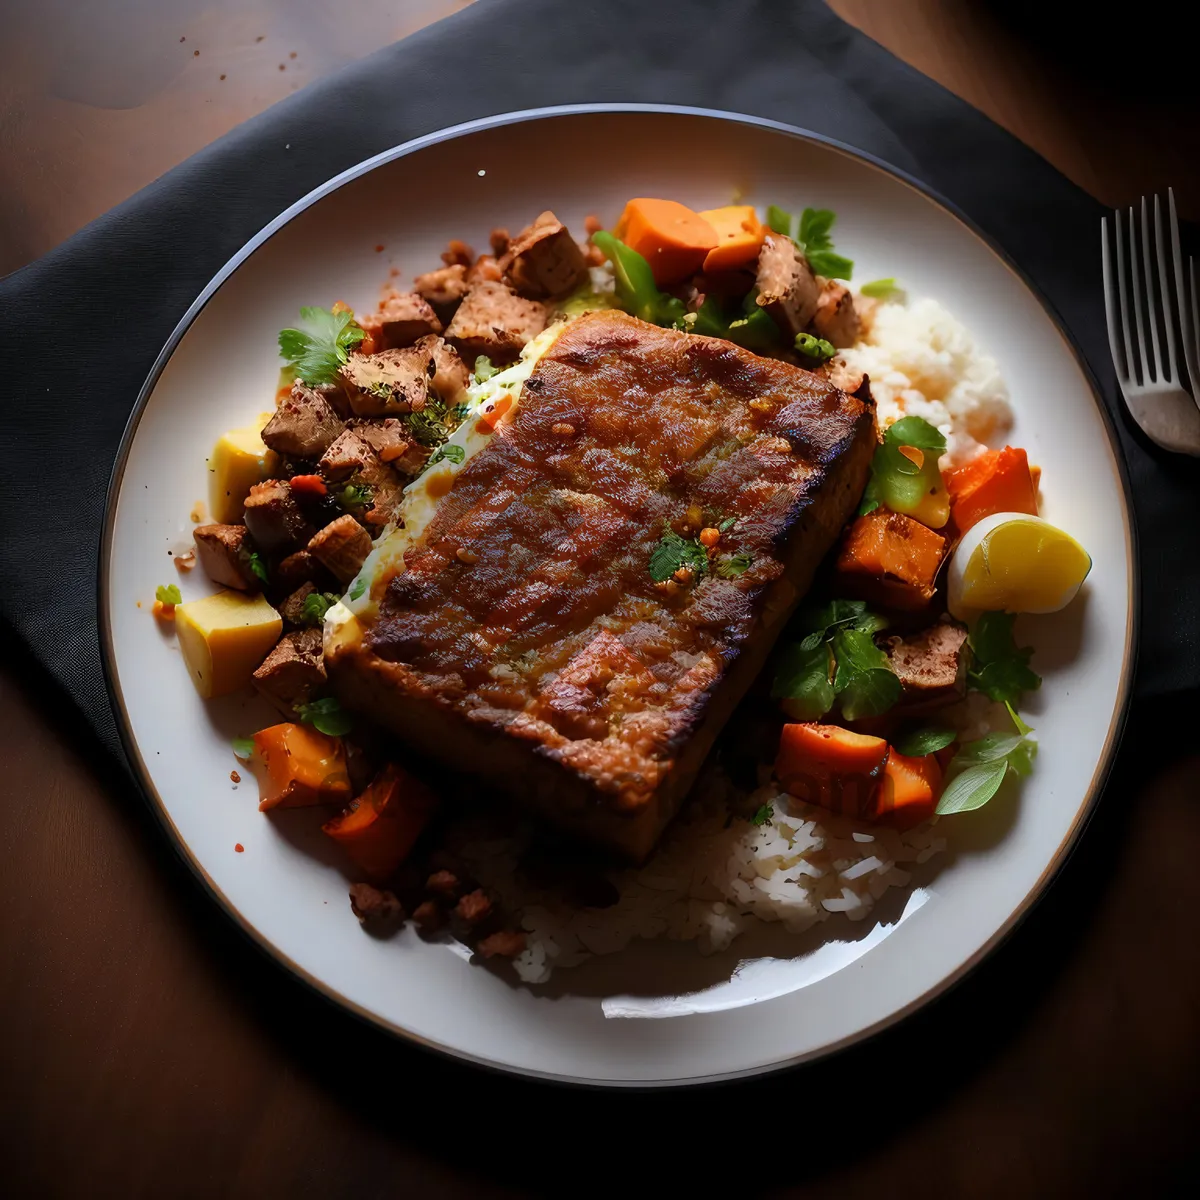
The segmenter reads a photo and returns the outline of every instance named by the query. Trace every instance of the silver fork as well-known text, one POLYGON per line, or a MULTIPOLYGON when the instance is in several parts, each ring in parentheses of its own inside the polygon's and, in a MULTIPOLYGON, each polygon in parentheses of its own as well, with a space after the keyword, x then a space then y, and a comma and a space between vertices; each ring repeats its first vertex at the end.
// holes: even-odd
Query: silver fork
POLYGON ((1158 196, 1154 196, 1154 226, 1150 224, 1145 196, 1140 203, 1140 222, 1133 206, 1128 211, 1128 235, 1122 211, 1114 212, 1115 243, 1110 244, 1108 218, 1102 219, 1102 259, 1108 331, 1113 362, 1126 405, 1135 421, 1153 441, 1168 450, 1200 456, 1200 410, 1179 377, 1176 354, 1177 302, 1186 360, 1194 387, 1200 378, 1195 363, 1200 354, 1196 345, 1195 263, 1191 265, 1191 304, 1185 292, 1173 197, 1170 193, 1173 277, 1168 276, 1161 206, 1158 196))

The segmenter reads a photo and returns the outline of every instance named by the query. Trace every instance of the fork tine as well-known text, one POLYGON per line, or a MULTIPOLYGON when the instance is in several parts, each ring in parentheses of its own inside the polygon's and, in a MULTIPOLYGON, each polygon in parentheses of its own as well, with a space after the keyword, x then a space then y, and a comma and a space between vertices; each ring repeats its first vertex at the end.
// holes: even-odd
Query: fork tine
POLYGON ((1116 259, 1120 316, 1124 350, 1125 381, 1137 384, 1136 368, 1131 341, 1130 316, 1126 278, 1126 259, 1124 247, 1123 224, 1123 215, 1119 209, 1114 214, 1116 259))
MULTIPOLYGON (((1179 226, 1173 189, 1168 188, 1168 210, 1171 252, 1179 330, 1182 341, 1182 355, 1193 391, 1200 386, 1200 373, 1197 369, 1198 348, 1190 327, 1190 320, 1194 318, 1194 305, 1189 307, 1184 270, 1184 260, 1181 252, 1179 226)), ((1180 381, 1179 364, 1174 364, 1175 380, 1180 381)))
POLYGON ((1124 384, 1127 379, 1124 356, 1121 349, 1120 333, 1124 325, 1122 308, 1111 261, 1110 242, 1107 217, 1102 219, 1102 269, 1107 328, 1112 360, 1119 382, 1124 384))
POLYGON ((1165 374, 1160 345, 1158 312, 1155 303, 1154 269, 1150 247, 1152 231, 1159 264, 1158 282, 1160 291, 1159 308, 1173 362, 1172 312, 1165 280, 1165 263, 1162 252, 1161 215, 1157 194, 1154 198, 1155 226, 1151 229, 1146 198, 1141 198, 1142 247, 1145 284, 1144 295, 1152 344, 1155 380, 1159 382, 1173 382, 1173 374, 1169 377, 1165 374))
POLYGON ((1145 329, 1143 319, 1143 292, 1139 269, 1138 240, 1138 225, 1134 208, 1130 206, 1129 211, 1129 238, 1131 281, 1131 303, 1135 320, 1140 366, 1140 382, 1144 387, 1151 382, 1146 347, 1145 329))
POLYGON ((1193 397, 1200 403, 1197 393, 1200 389, 1200 370, 1193 368, 1193 364, 1200 360, 1200 308, 1197 297, 1197 278, 1195 258, 1189 258, 1190 294, 1190 304, 1185 306, 1182 324, 1185 343, 1185 351, 1192 383, 1193 397))

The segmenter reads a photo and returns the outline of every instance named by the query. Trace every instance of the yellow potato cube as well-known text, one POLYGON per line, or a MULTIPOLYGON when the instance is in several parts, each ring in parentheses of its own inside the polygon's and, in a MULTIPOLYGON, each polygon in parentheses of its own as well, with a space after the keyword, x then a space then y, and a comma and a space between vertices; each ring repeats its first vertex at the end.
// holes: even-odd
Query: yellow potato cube
POLYGON ((278 612, 260 595, 250 596, 226 589, 214 595, 175 606, 175 622, 180 648, 196 688, 202 697, 211 698, 235 691, 251 683, 251 675, 275 645, 282 633, 282 621, 278 612))
POLYGON ((217 442, 208 461, 210 506, 213 521, 220 523, 242 523, 245 499, 253 485, 274 475, 279 465, 278 456, 263 443, 260 432, 274 414, 270 412, 260 413, 255 424, 226 432, 217 442))

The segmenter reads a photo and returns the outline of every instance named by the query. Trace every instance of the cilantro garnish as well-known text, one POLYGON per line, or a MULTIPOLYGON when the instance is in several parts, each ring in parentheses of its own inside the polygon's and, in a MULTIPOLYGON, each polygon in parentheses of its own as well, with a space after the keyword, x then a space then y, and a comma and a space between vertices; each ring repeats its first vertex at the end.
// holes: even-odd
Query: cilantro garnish
POLYGON ((256 578, 264 585, 269 582, 268 571, 261 557, 257 551, 250 551, 247 557, 248 566, 256 578))
POLYGON ((905 296, 904 290, 897 286, 895 279, 888 277, 863 284, 859 290, 861 295, 886 302, 895 299, 901 299, 905 296))
POLYGON ((1009 711, 1018 732, 1014 734, 992 733, 964 745, 952 759, 947 772, 948 781, 939 800, 936 811, 939 816, 974 810, 983 806, 996 794, 1010 770, 1019 775, 1029 775, 1038 745, 1028 737, 1033 732, 1009 706, 1009 711))
POLYGON ((767 209, 767 224, 772 231, 783 236, 791 236, 793 224, 793 217, 791 213, 775 205, 769 205, 767 209))
POLYGON ((837 352, 833 344, 826 340, 801 331, 794 339, 794 347, 800 354, 820 362, 825 362, 834 356, 837 352))
POLYGON ((764 804, 757 810, 752 818, 750 818, 750 823, 755 826, 760 826, 770 823, 774 815, 774 810, 772 805, 768 804, 764 804))
POLYGON ((868 611, 865 602, 854 600, 834 600, 821 608, 808 610, 802 617, 803 626, 811 631, 801 641, 786 645, 778 661, 771 696, 785 701, 787 714, 798 720, 816 720, 825 715, 839 700, 843 716, 848 720, 881 714, 897 702, 901 692, 901 682, 891 669, 885 653, 874 645, 873 635, 887 624, 883 618, 868 611))
POLYGON ((348 594, 350 600, 357 600, 365 593, 367 586, 367 582, 365 578, 360 576, 354 583, 348 594))
POLYGON ((753 563, 753 557, 747 553, 738 553, 717 560, 714 565, 715 574, 724 578, 735 578, 745 573, 753 563))
POLYGON ((831 279, 851 280, 853 265, 852 261, 834 252, 830 231, 836 220, 836 214, 830 210, 805 208, 800 219, 798 241, 813 272, 831 279))
POLYGON ((939 479, 938 460, 947 448, 945 436, 935 427, 921 417, 907 416, 889 426, 872 460, 871 475, 857 514, 866 515, 883 504, 897 512, 912 511, 939 479), (920 465, 902 452, 902 446, 921 450, 923 460, 920 465))
POLYGON ((900 754, 913 757, 921 757, 935 753, 949 745, 956 740, 957 735, 955 731, 946 727, 930 726, 909 731, 892 741, 893 748, 900 754))
POLYGON ((235 756, 241 760, 249 760, 253 755, 255 751, 255 745, 253 739, 249 737, 240 737, 232 739, 232 749, 235 756))
POLYGON ((342 708, 338 700, 333 697, 326 697, 297 707, 296 712, 301 721, 314 727, 320 732, 332 737, 340 737, 350 732, 354 724, 352 716, 342 708))
POLYGON ((991 699, 1012 704, 1018 701, 1024 692, 1038 690, 1042 679, 1029 667, 1032 648, 1017 648, 1013 635, 1014 614, 996 611, 982 613, 969 637, 972 661, 968 674, 968 686, 985 694, 991 699))
POLYGON ((466 453, 464 446, 447 444, 438 448, 428 459, 426 466, 430 467, 444 460, 459 464, 465 460, 466 453))
POLYGON ((365 336, 365 331, 355 324, 350 311, 333 312, 319 307, 301 307, 300 316, 305 329, 285 328, 279 335, 280 355, 293 366, 298 377, 310 386, 336 382, 340 367, 348 361, 350 352, 365 336))
POLYGON ((179 587, 175 584, 157 586, 155 595, 157 600, 166 607, 172 607, 182 603, 182 596, 179 587))
POLYGON ((667 529, 651 555, 648 568, 651 578, 657 583, 667 581, 681 568, 688 568, 696 580, 708 571, 709 562, 706 548, 696 539, 686 539, 671 529, 667 529))
POLYGON ((446 441, 448 432, 445 422, 448 415, 445 404, 438 398, 431 394, 427 399, 423 409, 405 414, 402 419, 414 438, 424 446, 437 446, 446 441))
POLYGON ((301 616, 305 624, 316 627, 322 625, 329 608, 340 601, 338 595, 334 593, 322 593, 313 591, 304 599, 301 616))

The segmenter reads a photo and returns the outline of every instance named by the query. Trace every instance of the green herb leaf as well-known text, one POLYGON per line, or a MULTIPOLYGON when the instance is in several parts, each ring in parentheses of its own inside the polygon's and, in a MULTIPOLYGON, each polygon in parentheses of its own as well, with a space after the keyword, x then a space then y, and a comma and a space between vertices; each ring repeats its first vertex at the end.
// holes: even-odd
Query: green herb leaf
POLYGON ((844 715, 850 722, 865 717, 880 715, 900 700, 902 685, 890 666, 886 655, 875 645, 870 633, 854 628, 842 628, 833 638, 833 651, 838 664, 833 685, 844 715))
POLYGON ((885 434, 885 441, 898 446, 906 446, 918 448, 937 456, 944 454, 947 448, 946 438, 935 426, 919 416, 905 416, 889 426, 885 434))
POLYGON ((736 524, 737 518, 735 515, 724 519, 717 525, 718 531, 722 533, 726 532, 736 524))
POLYGON ((1032 731, 1031 727, 1027 725, 1017 712, 1011 702, 1005 700, 1005 706, 1018 732, 1023 735, 1031 733, 1032 731))
POLYGON ((894 740, 892 745, 898 753, 906 756, 917 757, 927 756, 947 747, 955 741, 957 734, 953 729, 931 726, 910 731, 894 740))
POLYGON ((476 359, 474 367, 474 376, 477 383, 482 383, 499 372, 499 368, 494 365, 488 356, 484 355, 479 355, 476 359))
POLYGON ((773 805, 765 804, 759 808, 749 822, 755 826, 760 826, 770 823, 774 815, 773 805))
POLYGON ((836 220, 836 214, 830 210, 805 208, 800 219, 798 241, 813 272, 831 279, 851 280, 853 261, 834 253, 830 232, 836 220))
POLYGON ((459 464, 465 460, 466 452, 464 446, 447 444, 435 450, 426 463, 427 468, 432 466, 444 460, 459 464))
POLYGON ((791 236, 794 226, 794 218, 791 213, 775 205, 769 205, 767 209, 767 225, 773 232, 785 236, 791 236))
POLYGON ((897 286, 894 278, 885 278, 865 283, 859 290, 862 295, 882 301, 896 300, 904 298, 905 292, 897 286))
POLYGON ((269 581, 268 571, 260 555, 257 551, 250 551, 247 557, 248 566, 256 578, 265 586, 269 581))
POLYGON ((255 745, 252 737, 239 737, 232 740, 232 747, 234 755, 241 760, 247 760, 251 759, 255 751, 255 745))
POLYGON ((818 720, 833 707, 835 696, 831 678, 832 659, 829 648, 823 641, 807 649, 802 643, 793 643, 786 646, 779 657, 771 691, 772 698, 784 700, 789 715, 800 721, 818 720))
POLYGON ((951 779, 943 791, 936 808, 937 815, 949 815, 973 810, 983 806, 995 795, 1007 774, 1008 767, 1005 761, 976 764, 963 770, 951 779))
POLYGON ((969 686, 987 695, 990 699, 1014 705, 1024 692, 1038 690, 1042 680, 1029 666, 1033 649, 1016 647, 1013 635, 1014 615, 1002 612, 986 612, 981 615, 969 637, 972 661, 968 674, 969 686))
POLYGON ((829 341, 801 331, 794 339, 794 348, 800 353, 819 362, 824 362, 833 357, 837 352, 835 347, 829 341))
POLYGON ((350 732, 354 724, 352 716, 342 708, 338 700, 333 697, 326 697, 297 707, 296 712, 299 719, 303 722, 311 725, 320 732, 332 737, 341 737, 350 732))
POLYGON ((336 381, 340 367, 348 361, 350 351, 365 337, 365 331, 354 323, 353 315, 347 311, 337 313, 318 307, 302 307, 300 311, 302 329, 291 328, 281 331, 279 338, 280 353, 293 367, 298 378, 311 385, 329 384, 336 381))
POLYGON ((348 594, 350 600, 355 601, 359 599, 364 593, 367 587, 367 581, 364 577, 360 576, 354 583, 348 594))
POLYGON ((880 505, 878 494, 878 487, 873 473, 868 481, 861 500, 857 515, 864 516, 876 510, 880 505))
POLYGON ((182 598, 180 590, 178 586, 174 584, 168 585, 161 585, 157 587, 155 595, 157 600, 163 605, 168 607, 178 605, 182 603, 182 598))
POLYGON ((374 490, 369 484, 347 484, 340 493, 340 499, 343 506, 349 509, 356 509, 365 508, 373 504, 374 490))
POLYGON ((745 573, 753 563, 753 557, 747 553, 737 553, 717 560, 714 566, 715 573, 719 576, 725 578, 732 578, 737 577, 745 573))
POLYGON ((1038 745, 1028 737, 1033 731, 1009 708, 1019 733, 1014 735, 994 732, 962 746, 951 761, 947 774, 948 781, 936 808, 938 815, 948 815, 981 807, 995 795, 1010 769, 1018 775, 1029 775, 1038 745))
POLYGON ((865 601, 835 599, 822 606, 803 610, 800 619, 803 627, 812 630, 804 644, 812 646, 818 644, 813 639, 825 640, 840 628, 850 627, 868 634, 874 634, 887 626, 888 622, 884 617, 869 611, 865 601))
POLYGON ((872 459, 871 475, 859 509, 859 515, 865 515, 883 504, 897 512, 912 512, 933 487, 940 485, 938 459, 946 450, 946 437, 935 427, 920 417, 909 415, 890 425, 872 459), (902 447, 913 447, 921 451, 924 460, 919 465, 902 452, 902 447))
POLYGON ((302 619, 306 625, 315 627, 322 625, 329 608, 339 602, 339 596, 334 593, 326 593, 312 592, 306 597, 302 607, 302 619))
POLYGON ((671 529, 667 529, 651 555, 648 568, 651 578, 656 582, 663 582, 671 578, 682 566, 690 569, 694 579, 699 579, 707 572, 709 564, 706 548, 695 539, 686 539, 671 529))
POLYGON ((682 325, 686 312, 683 302, 676 297, 661 292, 656 284, 650 265, 644 257, 608 232, 600 231, 592 235, 592 241, 613 264, 616 301, 623 310, 645 321, 663 326, 682 325))
POLYGON ((726 335, 729 340, 753 352, 766 352, 778 346, 781 338, 779 327, 764 308, 755 305, 746 315, 730 322, 726 335))

